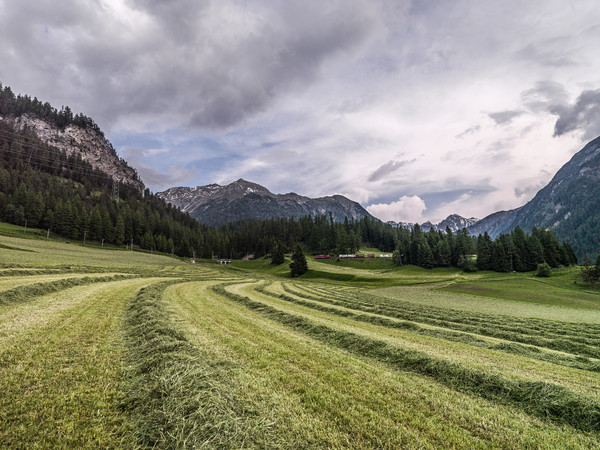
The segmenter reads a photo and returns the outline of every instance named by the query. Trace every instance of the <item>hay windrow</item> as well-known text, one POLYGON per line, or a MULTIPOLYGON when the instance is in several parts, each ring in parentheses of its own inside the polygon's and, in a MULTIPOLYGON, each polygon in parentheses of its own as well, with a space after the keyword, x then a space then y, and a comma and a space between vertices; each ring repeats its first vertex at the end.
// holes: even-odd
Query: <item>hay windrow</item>
POLYGON ((422 352, 404 349, 379 341, 347 332, 334 330, 324 325, 318 325, 307 319, 284 312, 260 302, 227 291, 223 285, 218 285, 211 288, 217 293, 241 304, 273 320, 320 341, 364 357, 372 358, 401 370, 409 371, 430 377, 439 382, 458 391, 516 407, 531 415, 559 423, 567 424, 582 431, 600 432, 600 403, 557 385, 544 382, 511 380, 479 370, 468 368, 456 363, 430 356, 422 352))
POLYGON ((125 393, 123 408, 132 416, 139 445, 152 448, 179 448, 218 447, 236 448, 268 446, 269 424, 254 412, 251 405, 241 404, 230 388, 228 381, 233 376, 231 367, 212 361, 202 360, 200 353, 170 321, 161 299, 164 290, 180 280, 159 283, 143 289, 133 298, 127 311, 125 321, 125 335, 128 352, 123 388, 125 393))
POLYGON ((535 319, 516 319, 509 317, 467 313, 458 311, 449 311, 434 307, 425 307, 401 301, 391 302, 379 297, 371 302, 366 296, 348 296, 345 300, 313 295, 292 290, 284 284, 283 289, 291 294, 299 297, 366 312, 387 316, 397 319, 422 323, 495 338, 561 351, 587 357, 600 358, 600 340, 598 336, 598 326, 586 324, 584 325, 572 324, 535 319))
POLYGON ((316 310, 362 322, 395 329, 405 329, 418 334, 462 343, 478 347, 501 351, 569 367, 596 372, 600 372, 600 363, 587 359, 540 351, 538 348, 512 342, 502 343, 496 343, 480 338, 471 334, 467 334, 450 330, 426 328, 409 321, 394 320, 383 317, 358 313, 326 306, 320 302, 328 303, 325 299, 308 301, 303 300, 284 294, 279 294, 271 292, 262 286, 258 286, 255 290, 265 295, 316 310))
POLYGON ((132 275, 114 275, 110 276, 69 278, 62 279, 55 281, 31 284, 14 288, 0 293, 0 305, 30 301, 40 296, 56 292, 69 288, 82 285, 120 280, 136 277, 132 275))

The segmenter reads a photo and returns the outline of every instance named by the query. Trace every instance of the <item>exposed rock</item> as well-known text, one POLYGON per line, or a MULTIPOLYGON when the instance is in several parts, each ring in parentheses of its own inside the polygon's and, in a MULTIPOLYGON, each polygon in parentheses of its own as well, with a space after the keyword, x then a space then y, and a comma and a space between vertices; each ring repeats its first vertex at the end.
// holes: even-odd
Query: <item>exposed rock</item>
POLYGON ((27 114, 16 117, 0 117, 1 120, 11 123, 17 130, 27 130, 36 134, 40 140, 46 143, 64 151, 69 155, 78 152, 82 159, 90 163, 94 168, 102 171, 121 183, 132 185, 142 193, 145 188, 136 171, 117 155, 109 141, 99 132, 90 128, 82 128, 73 124, 67 125, 63 130, 41 119, 27 114))

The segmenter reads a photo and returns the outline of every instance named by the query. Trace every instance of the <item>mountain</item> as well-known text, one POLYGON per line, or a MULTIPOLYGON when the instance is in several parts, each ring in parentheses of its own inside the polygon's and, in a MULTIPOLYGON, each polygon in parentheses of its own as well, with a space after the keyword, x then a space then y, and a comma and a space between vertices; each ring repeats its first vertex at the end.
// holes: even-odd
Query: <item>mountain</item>
POLYGON ((447 227, 453 232, 466 228, 476 223, 479 220, 473 217, 469 218, 465 218, 461 216, 456 214, 452 214, 435 226, 437 230, 444 231, 447 227))
POLYGON ((0 121, 9 125, 12 129, 4 130, 2 138, 7 138, 7 133, 21 136, 27 133, 33 133, 39 141, 64 152, 69 156, 75 155, 91 165, 95 169, 105 173, 118 182, 132 186, 140 192, 144 192, 145 188, 136 171, 124 160, 119 158, 114 148, 91 118, 80 114, 74 115, 68 107, 64 107, 59 111, 47 103, 43 103, 36 98, 32 99, 28 96, 15 96, 9 87, 3 87, 0 83, 0 121))
POLYGON ((271 218, 313 216, 331 213, 335 222, 343 222, 345 217, 359 219, 366 217, 373 218, 363 207, 341 195, 322 197, 313 199, 293 193, 283 194, 274 194, 264 187, 257 184, 241 179, 225 186, 214 184, 192 188, 188 187, 174 187, 156 194, 161 198, 188 213, 202 223, 210 225, 217 225, 246 218, 266 219, 271 218))
POLYGON ((486 230, 492 238, 507 232, 518 226, 528 232, 534 227, 552 227, 558 239, 570 242, 579 256, 585 253, 596 255, 600 250, 600 137, 588 143, 559 170, 548 185, 538 192, 534 198, 522 207, 509 211, 494 213, 469 228, 471 234, 478 234, 486 230))
MULTIPOLYGON (((452 214, 438 224, 434 224, 429 221, 422 223, 420 226, 423 231, 427 232, 432 229, 436 231, 445 231, 447 226, 453 233, 464 228, 469 228, 478 222, 478 219, 474 218, 465 218, 456 214, 452 214)), ((403 222, 397 222, 389 221, 391 222, 386 222, 396 228, 407 228, 411 229, 415 224, 403 222)))

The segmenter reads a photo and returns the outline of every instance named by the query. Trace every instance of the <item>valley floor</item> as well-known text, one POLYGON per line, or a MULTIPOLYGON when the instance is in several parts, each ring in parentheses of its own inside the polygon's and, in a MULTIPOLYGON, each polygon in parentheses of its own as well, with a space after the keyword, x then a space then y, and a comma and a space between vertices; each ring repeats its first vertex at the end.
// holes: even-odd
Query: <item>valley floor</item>
POLYGON ((0 236, 0 448, 140 448, 252 447, 285 448, 504 448, 527 447, 558 448, 598 448, 600 444, 600 295, 575 282, 577 274, 571 269, 557 272, 544 283, 527 274, 466 274, 448 269, 427 271, 412 267, 354 266, 311 262, 307 279, 287 278, 287 266, 273 267, 261 260, 226 268, 208 262, 193 265, 171 257, 79 246, 73 244, 0 236))

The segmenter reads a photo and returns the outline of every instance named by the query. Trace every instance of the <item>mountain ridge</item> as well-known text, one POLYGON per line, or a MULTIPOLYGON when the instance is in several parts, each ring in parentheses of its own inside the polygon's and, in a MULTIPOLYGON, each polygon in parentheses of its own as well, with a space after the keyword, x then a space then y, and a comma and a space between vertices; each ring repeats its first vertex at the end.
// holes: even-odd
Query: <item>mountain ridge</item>
POLYGON ((214 183, 208 185, 192 187, 173 187, 155 194, 203 223, 210 225, 219 225, 223 223, 248 218, 265 219, 269 218, 313 216, 331 213, 334 221, 341 222, 346 217, 350 219, 360 219, 366 216, 373 218, 361 205, 341 195, 337 195, 311 198, 292 192, 284 194, 274 194, 263 186, 241 178, 231 183, 223 186, 214 183))
MULTIPOLYGON (((465 218, 457 214, 452 214, 447 217, 437 224, 427 221, 419 225, 423 232, 427 232, 432 229, 435 231, 445 231, 448 227, 453 233, 464 228, 469 228, 475 224, 480 220, 473 217, 469 218, 465 218)), ((387 223, 397 228, 398 227, 410 229, 414 227, 415 223, 387 221, 387 223)))

